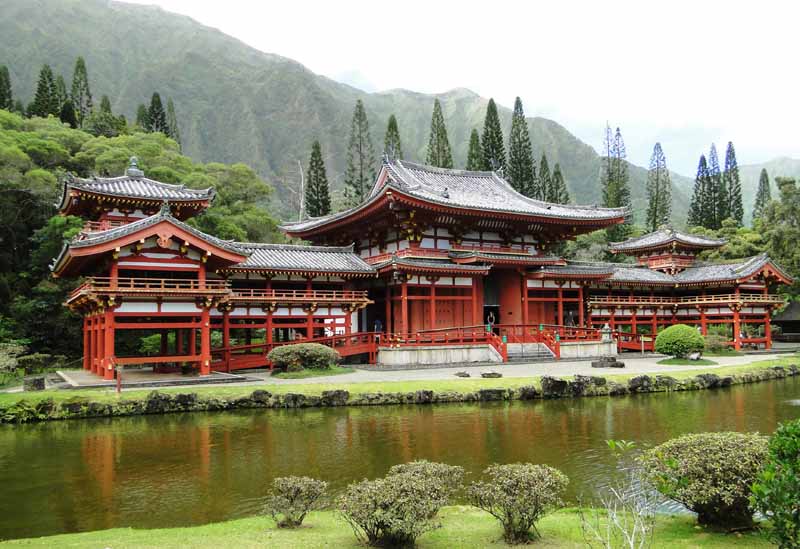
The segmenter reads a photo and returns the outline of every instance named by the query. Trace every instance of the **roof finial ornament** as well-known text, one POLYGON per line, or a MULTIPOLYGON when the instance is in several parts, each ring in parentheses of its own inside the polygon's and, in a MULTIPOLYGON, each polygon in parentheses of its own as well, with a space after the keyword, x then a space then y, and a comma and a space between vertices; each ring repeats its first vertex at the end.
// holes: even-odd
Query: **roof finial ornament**
POLYGON ((161 216, 171 216, 171 212, 170 203, 169 201, 165 199, 162 203, 159 214, 161 216))
POLYGON ((445 198, 449 198, 450 196, 448 191, 448 187, 445 186, 443 190, 442 195, 445 198))
POLYGON ((144 176, 144 172, 139 168, 138 163, 138 158, 135 156, 131 156, 129 161, 129 165, 125 172, 127 176, 132 177, 140 177, 144 176))

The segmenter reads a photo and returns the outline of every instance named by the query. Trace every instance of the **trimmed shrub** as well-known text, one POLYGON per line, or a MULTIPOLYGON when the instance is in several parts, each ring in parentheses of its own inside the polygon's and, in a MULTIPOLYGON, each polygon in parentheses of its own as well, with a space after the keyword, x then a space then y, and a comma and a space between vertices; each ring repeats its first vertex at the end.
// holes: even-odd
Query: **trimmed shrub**
POLYGON ((350 485, 340 498, 338 507, 344 518, 352 528, 357 538, 371 546, 396 547, 413 546, 418 536, 441 526, 432 519, 448 501, 441 493, 440 485, 432 481, 429 477, 411 472, 391 474, 382 479, 366 480, 350 485))
POLYGON ((502 465, 495 464, 488 467, 484 473, 490 480, 473 482, 467 489, 467 496, 471 504, 489 513, 501 522, 504 530, 504 538, 507 543, 526 543, 541 536, 534 524, 550 511, 563 506, 562 495, 568 483, 568 478, 560 471, 549 466, 524 463, 502 465))
POLYGON ((266 511, 275 521, 278 527, 285 528, 296 528, 301 525, 306 515, 312 510, 319 508, 321 498, 325 495, 327 488, 327 483, 310 477, 289 476, 274 479, 271 495, 267 498, 266 511))
POLYGON ((438 498, 448 500, 454 496, 462 486, 465 473, 463 467, 427 461, 428 460, 418 460, 411 462, 392 466, 389 471, 388 475, 409 474, 418 476, 432 488, 436 491, 435 497, 438 498))
POLYGON ((690 353, 697 352, 701 352, 704 347, 704 339, 697 329, 687 325, 682 324, 678 324, 666 328, 656 335, 655 348, 656 352, 679 358, 686 358, 690 353))
POLYGON ((328 369, 339 363, 340 359, 338 352, 327 346, 316 343, 301 343, 297 344, 285 345, 274 348, 268 355, 268 358, 276 368, 289 372, 293 372, 300 371, 304 369, 328 369))
POLYGON ((710 334, 705 337, 705 343, 704 348, 706 352, 712 352, 717 353, 725 351, 728 349, 728 344, 727 346, 728 339, 727 337, 715 334, 710 334))
POLYGON ((752 487, 751 502, 756 509, 771 521, 770 538, 782 549, 793 549, 800 548, 800 419, 780 425, 770 440, 766 467, 759 473, 756 483, 752 487))
POLYGON ((750 488, 766 460, 767 452, 767 438, 758 434, 746 433, 721 432, 685 435, 666 442, 646 452, 640 459, 648 479, 663 495, 686 506, 697 514, 699 523, 726 528, 749 527, 753 525, 753 512, 749 503, 750 488))

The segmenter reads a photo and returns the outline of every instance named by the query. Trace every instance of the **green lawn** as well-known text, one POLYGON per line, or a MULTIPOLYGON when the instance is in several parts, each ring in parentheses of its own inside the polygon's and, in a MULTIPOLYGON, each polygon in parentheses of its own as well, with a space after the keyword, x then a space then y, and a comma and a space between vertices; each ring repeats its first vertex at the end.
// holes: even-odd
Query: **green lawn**
POLYGON ((665 365, 687 365, 691 366, 698 365, 698 366, 705 365, 717 365, 718 363, 711 360, 705 359, 700 359, 694 360, 679 358, 670 358, 658 361, 658 364, 665 365))
MULTIPOLYGON (((413 392, 419 390, 430 390, 436 392, 471 392, 487 388, 516 388, 533 385, 540 388, 540 377, 487 379, 479 378, 456 378, 444 380, 428 380, 385 382, 374 382, 338 381, 322 383, 292 384, 251 384, 243 386, 232 386, 220 385, 201 387, 181 387, 158 390, 169 394, 184 393, 196 393, 201 397, 226 397, 237 398, 249 395, 256 389, 264 389, 275 394, 296 393, 308 395, 320 395, 322 391, 339 389, 348 390, 352 394, 383 392, 413 392)), ((22 400, 33 402, 49 398, 59 401, 64 401, 79 397, 98 402, 106 402, 124 399, 130 400, 145 398, 152 390, 136 390, 124 391, 120 396, 112 390, 102 389, 90 389, 88 390, 51 390, 32 393, 0 393, 0 406, 7 406, 22 400)), ((773 366, 785 366, 798 363, 798 357, 794 355, 786 355, 779 359, 754 362, 739 366, 704 368, 670 372, 671 377, 682 379, 709 372, 719 375, 728 375, 747 372, 754 372, 760 369, 773 366)), ((602 376, 609 380, 624 383, 639 374, 614 374, 602 376)), ((502 372, 501 365, 496 368, 502 372)))
POLYGON ((715 352, 704 351, 704 356, 721 357, 743 356, 745 353, 731 349, 724 349, 726 350, 714 351, 715 352))
MULTIPOLYGON (((256 517, 194 527, 169 529, 139 530, 126 528, 32 539, 16 540, 0 543, 0 547, 30 547, 72 549, 84 548, 89 549, 103 548, 124 549, 155 547, 162 549, 191 547, 197 549, 214 549, 222 547, 251 548, 275 547, 286 548, 364 548, 356 540, 350 528, 342 518, 332 511, 310 513, 299 530, 276 529, 271 519, 256 517)), ((468 506, 453 506, 442 509, 440 516, 442 527, 419 538, 417 546, 423 549, 505 547, 499 523, 488 514, 468 506)), ((653 548, 767 548, 771 546, 759 531, 736 534, 715 533, 696 526, 691 516, 663 516, 658 519, 653 548)), ((575 510, 567 509, 547 516, 538 525, 543 538, 530 547, 555 548, 586 548, 581 532, 579 516, 575 510)))
POLYGON ((336 366, 332 367, 327 369, 306 369, 296 372, 281 372, 272 374, 272 376, 281 379, 303 379, 317 377, 322 377, 346 374, 352 374, 355 370, 351 368, 336 366))

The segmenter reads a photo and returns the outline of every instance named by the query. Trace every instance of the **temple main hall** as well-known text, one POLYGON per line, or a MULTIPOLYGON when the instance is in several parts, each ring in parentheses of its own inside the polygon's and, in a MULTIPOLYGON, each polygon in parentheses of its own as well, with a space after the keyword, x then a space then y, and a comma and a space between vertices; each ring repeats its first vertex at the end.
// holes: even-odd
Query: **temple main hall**
POLYGON ((774 290, 792 279, 765 254, 728 263, 699 261, 698 254, 726 243, 666 228, 611 245, 609 252, 626 257, 625 262, 573 262, 558 255, 562 242, 625 222, 630 212, 620 209, 546 203, 520 195, 500 174, 437 168, 385 158, 367 200, 352 209, 281 226, 287 237, 310 244, 272 244, 226 241, 204 233, 186 222, 212 205, 214 189, 192 189, 149 179, 134 160, 121 177, 65 180, 59 212, 85 218, 85 228, 65 246, 52 265, 53 276, 81 279, 65 304, 83 318, 84 368, 109 380, 123 367, 152 366, 156 371, 173 368, 189 369, 200 374, 269 366, 268 352, 278 345, 310 341, 332 346, 343 356, 369 363, 396 360, 400 348, 411 362, 442 348, 501 362, 525 346, 535 346, 554 358, 580 356, 598 342, 612 340, 616 350, 652 350, 654 335, 663 327, 678 323, 694 325, 703 333, 723 334, 732 348, 772 346, 771 314, 785 302, 774 290), (161 341, 157 352, 143 352, 130 342, 151 335, 161 341))

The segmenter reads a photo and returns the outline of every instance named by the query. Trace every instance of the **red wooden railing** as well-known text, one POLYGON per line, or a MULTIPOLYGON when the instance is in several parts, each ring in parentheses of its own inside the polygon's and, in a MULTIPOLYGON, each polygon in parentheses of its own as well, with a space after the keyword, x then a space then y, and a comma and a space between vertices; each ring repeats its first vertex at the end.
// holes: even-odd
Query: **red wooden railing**
POLYGON ((227 293, 229 289, 228 281, 223 280, 171 279, 136 277, 90 277, 81 285, 71 292, 68 301, 73 299, 83 293, 92 292, 106 293, 110 292, 147 294, 156 292, 170 295, 179 294, 212 294, 227 293))
POLYGON ((259 289, 237 288, 232 292, 231 300, 237 301, 283 301, 290 302, 294 301, 301 302, 318 301, 341 302, 355 302, 368 300, 368 292, 363 290, 318 290, 296 289, 259 289))
POLYGON ((474 326, 454 327, 424 330, 413 333, 395 333, 387 335, 386 341, 391 346, 401 347, 410 346, 451 345, 488 344, 495 348, 505 363, 508 359, 507 346, 501 337, 492 332, 488 332, 483 324, 474 326))
POLYGON ((594 296, 589 299, 590 304, 594 306, 613 305, 681 305, 714 304, 723 305, 729 303, 782 303, 786 300, 781 295, 767 294, 714 294, 716 295, 700 296, 670 297, 658 296, 594 296))

